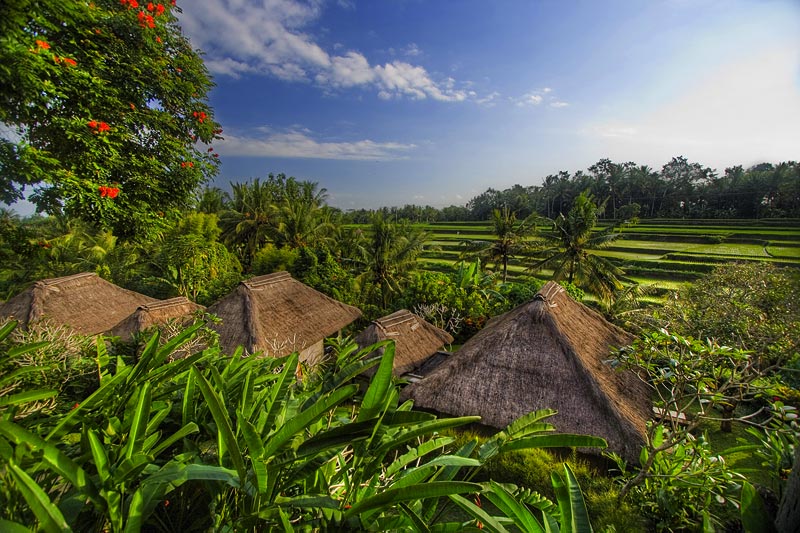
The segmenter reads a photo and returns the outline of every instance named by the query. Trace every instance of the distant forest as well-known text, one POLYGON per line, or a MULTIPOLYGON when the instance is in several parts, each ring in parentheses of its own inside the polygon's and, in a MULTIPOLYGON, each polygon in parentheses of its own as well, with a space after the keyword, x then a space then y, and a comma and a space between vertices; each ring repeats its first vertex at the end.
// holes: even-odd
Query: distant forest
POLYGON ((677 156, 659 170, 632 162, 615 163, 608 159, 601 160, 584 171, 571 172, 563 171, 545 177, 542 184, 530 186, 516 185, 504 190, 489 189, 472 199, 464 206, 451 206, 440 209, 429 206, 407 205, 400 207, 385 207, 375 210, 363 209, 348 211, 347 216, 352 222, 366 223, 375 211, 383 212, 387 217, 422 222, 444 221, 487 220, 493 209, 507 207, 522 217, 535 213, 551 218, 566 212, 580 193, 589 190, 597 200, 606 202, 604 216, 608 219, 653 218, 657 217, 670 218, 715 219, 800 218, 800 163, 792 161, 777 164, 763 163, 746 169, 741 166, 728 167, 721 176, 710 168, 677 156))

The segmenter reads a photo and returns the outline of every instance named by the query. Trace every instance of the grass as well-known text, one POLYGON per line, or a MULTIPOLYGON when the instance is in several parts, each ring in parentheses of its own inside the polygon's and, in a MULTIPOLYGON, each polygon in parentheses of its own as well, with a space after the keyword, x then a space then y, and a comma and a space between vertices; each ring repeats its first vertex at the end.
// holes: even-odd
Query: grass
MULTIPOLYGON (((675 290, 724 263, 743 260, 771 262, 783 266, 800 267, 800 220, 763 221, 719 221, 653 220, 623 229, 620 239, 607 248, 593 252, 616 263, 628 273, 628 278, 644 284, 652 284, 663 289, 675 290)), ((446 271, 459 261, 462 249, 459 242, 466 240, 491 240, 493 236, 488 222, 448 222, 417 225, 431 233, 430 246, 437 249, 426 251, 420 261, 422 267, 446 271)), ((515 277, 527 275, 525 270, 531 259, 513 259, 509 267, 510 274, 515 277)), ((552 273, 539 272, 536 277, 545 278, 552 273)))

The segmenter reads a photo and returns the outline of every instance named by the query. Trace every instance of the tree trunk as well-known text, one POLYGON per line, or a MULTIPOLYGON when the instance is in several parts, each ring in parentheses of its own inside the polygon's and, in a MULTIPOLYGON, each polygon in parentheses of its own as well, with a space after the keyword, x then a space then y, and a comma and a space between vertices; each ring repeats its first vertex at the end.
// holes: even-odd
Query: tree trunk
POLYGON ((720 428, 721 431, 727 433, 732 433, 732 419, 734 414, 735 408, 735 404, 726 404, 722 406, 722 416, 723 420, 721 421, 720 428))
POLYGON ((775 523, 776 528, 779 533, 792 533, 800 531, 800 446, 796 446, 795 451, 794 464, 788 480, 787 480, 783 495, 775 523))

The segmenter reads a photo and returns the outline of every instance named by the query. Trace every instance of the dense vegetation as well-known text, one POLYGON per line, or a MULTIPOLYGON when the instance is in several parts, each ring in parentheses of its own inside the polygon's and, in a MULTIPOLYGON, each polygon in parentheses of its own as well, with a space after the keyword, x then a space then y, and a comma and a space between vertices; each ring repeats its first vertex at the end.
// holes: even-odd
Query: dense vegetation
MULTIPOLYGON (((117 284, 159 298, 181 295, 208 305, 251 276, 284 270, 312 287, 363 310, 367 320, 407 307, 465 342, 491 318, 531 299, 547 278, 562 282, 571 296, 592 306, 640 338, 608 359, 635 372, 651 387, 657 408, 637 465, 608 454, 611 466, 589 466, 571 453, 565 467, 542 448, 603 445, 597 437, 554 434, 545 408, 488 437, 462 430, 476 418, 446 419, 418 412, 398 400, 401 385, 391 377, 393 350, 389 344, 381 359, 366 359, 347 338, 331 339, 326 363, 297 379, 297 354, 277 359, 224 354, 203 320, 171 337, 155 331, 140 352, 113 339, 88 339, 46 324, 20 332, 13 321, 0 325, 0 529, 7 531, 341 530, 496 531, 590 531, 590 522, 606 531, 726 529, 770 530, 780 498, 800 489, 797 407, 800 364, 800 237, 800 165, 794 162, 728 168, 722 175, 678 156, 658 170, 603 159, 585 171, 547 176, 542 185, 485 191, 463 207, 365 210, 345 213, 330 207, 319 185, 280 174, 232 185, 231 193, 201 185, 217 169, 214 149, 204 149, 221 132, 205 99, 211 83, 202 61, 178 29, 173 5, 105 0, 86 3, 23 0, 3 3, 0 20, 0 120, 17 129, 0 142, 0 195, 8 202, 30 186, 40 214, 23 220, 8 210, 0 211, 0 297, 10 298, 39 279, 92 271, 117 284), (378 366, 368 386, 361 374, 378 366)), ((776 519, 783 526, 798 521, 782 505, 776 519)))

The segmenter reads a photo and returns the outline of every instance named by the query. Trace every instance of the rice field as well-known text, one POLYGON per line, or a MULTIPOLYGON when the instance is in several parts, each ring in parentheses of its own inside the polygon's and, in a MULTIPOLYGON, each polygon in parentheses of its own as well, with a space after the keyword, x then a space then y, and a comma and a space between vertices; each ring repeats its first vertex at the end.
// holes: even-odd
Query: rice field
MULTIPOLYGON (((621 237, 610 246, 596 252, 621 267, 629 279, 643 284, 654 285, 664 291, 674 290, 725 263, 741 261, 757 261, 773 263, 779 266, 800 268, 800 219, 767 221, 701 221, 659 220, 647 221, 621 230, 621 237)), ((461 259, 463 240, 493 240, 491 228, 488 222, 428 223, 420 226, 431 234, 427 250, 419 260, 424 269, 447 271, 461 259)), ((513 279, 531 275, 526 270, 531 258, 514 258, 509 268, 509 277, 513 279)), ((547 278, 550 272, 539 272, 536 277, 547 278)))

